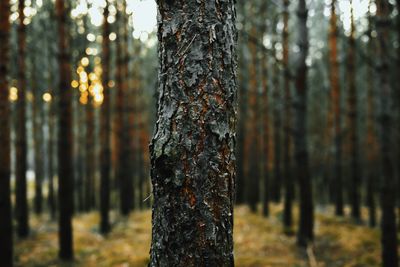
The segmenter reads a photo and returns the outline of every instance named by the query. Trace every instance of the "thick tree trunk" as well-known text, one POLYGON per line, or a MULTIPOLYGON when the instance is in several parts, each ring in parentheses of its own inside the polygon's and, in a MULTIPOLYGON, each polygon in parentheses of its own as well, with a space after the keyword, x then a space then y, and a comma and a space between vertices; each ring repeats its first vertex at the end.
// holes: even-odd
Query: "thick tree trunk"
POLYGON ((284 202, 283 222, 286 230, 290 231, 293 223, 292 208, 292 204, 294 196, 294 184, 292 174, 292 102, 292 98, 290 88, 289 52, 289 12, 289 0, 283 0, 284 7, 283 14, 283 29, 282 33, 283 53, 284 82, 284 114, 285 118, 283 150, 283 155, 284 185, 285 189, 284 202))
POLYGON ((351 30, 349 40, 349 47, 347 63, 348 86, 348 116, 350 160, 350 172, 349 197, 351 208, 351 217, 358 222, 361 220, 360 199, 360 181, 359 164, 358 141, 358 136, 357 132, 358 124, 357 100, 355 63, 355 52, 356 48, 355 37, 355 30, 353 5, 351 0, 351 30))
POLYGON ((12 222, 11 199, 11 193, 10 182, 11 178, 10 161, 10 106, 8 98, 9 94, 7 77, 8 73, 9 56, 10 48, 9 42, 10 30, 10 24, 9 20, 10 10, 10 4, 8 0, 0 1, 0 123, 1 127, 0 134, 0 218, 0 267, 13 267, 13 239, 12 222))
POLYGON ((109 83, 110 79, 109 64, 110 66, 110 43, 109 38, 110 30, 110 26, 107 20, 109 14, 108 9, 109 5, 107 0, 104 12, 103 32, 102 55, 102 67, 103 71, 102 76, 104 99, 101 108, 101 167, 100 198, 100 213, 101 217, 100 226, 100 230, 102 234, 107 234, 110 230, 109 212, 110 206, 110 184, 111 162, 111 146, 110 142, 111 124, 111 111, 110 107, 111 103, 110 98, 111 96, 109 83))
POLYGON ((59 257, 63 260, 73 260, 72 216, 73 202, 73 183, 72 134, 72 89, 70 88, 71 76, 71 70, 69 60, 68 34, 67 23, 68 14, 65 0, 56 0, 56 12, 58 23, 59 47, 58 56, 60 77, 59 84, 59 120, 58 143, 58 169, 59 183, 58 187, 59 207, 59 257))
POLYGON ((26 177, 27 167, 27 151, 26 128, 26 86, 25 63, 26 37, 26 27, 24 23, 25 16, 23 11, 25 7, 24 1, 19 1, 18 8, 19 15, 18 36, 18 100, 17 104, 18 122, 16 145, 16 205, 17 227, 17 233, 20 238, 24 238, 28 236, 29 232, 29 220, 27 194, 27 181, 26 177))
POLYGON ((305 0, 299 0, 298 11, 297 9, 298 23, 298 45, 300 49, 298 56, 298 60, 296 70, 296 99, 295 126, 295 136, 294 140, 295 144, 295 157, 300 193, 300 215, 297 241, 300 246, 306 246, 312 241, 314 236, 313 231, 314 220, 313 201, 313 196, 311 178, 309 167, 307 135, 307 77, 308 69, 306 63, 309 48, 307 22, 308 13, 305 0))
POLYGON ((331 100, 334 117, 333 121, 334 129, 334 154, 335 152, 334 161, 334 175, 332 183, 334 195, 335 214, 338 216, 344 216, 343 197, 342 174, 342 161, 341 126, 340 94, 339 73, 339 65, 337 51, 338 50, 337 45, 338 28, 337 27, 336 0, 332 0, 331 7, 329 42, 329 56, 330 72, 331 100))
POLYGON ((380 108, 381 112, 379 118, 381 134, 380 136, 381 152, 382 185, 381 194, 382 216, 381 220, 382 242, 382 251, 383 267, 399 267, 397 244, 396 219, 395 213, 396 195, 396 182, 394 170, 394 166, 391 155, 393 150, 391 141, 393 124, 391 104, 392 94, 392 88, 389 77, 390 72, 389 67, 389 41, 389 28, 390 24, 389 7, 389 0, 377 0, 377 29, 379 65, 378 72, 380 84, 380 108))
POLYGON ((185 2, 158 0, 159 15, 158 20, 159 55, 161 66, 159 76, 158 118, 151 146, 152 179, 154 199, 152 224, 153 224, 150 266, 234 266, 233 247, 233 219, 235 164, 236 90, 236 68, 235 45, 237 37, 235 26, 235 9, 233 0, 225 1, 190 0, 185 2))

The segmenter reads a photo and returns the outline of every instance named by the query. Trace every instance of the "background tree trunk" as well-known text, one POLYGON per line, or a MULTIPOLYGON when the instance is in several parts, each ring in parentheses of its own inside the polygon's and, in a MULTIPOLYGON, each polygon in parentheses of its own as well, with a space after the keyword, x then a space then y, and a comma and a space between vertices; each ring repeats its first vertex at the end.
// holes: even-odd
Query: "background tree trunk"
POLYGON ((26 177, 27 167, 27 151, 26 128, 26 91, 27 83, 26 85, 25 62, 26 40, 26 27, 24 23, 25 16, 24 11, 25 6, 24 1, 19 1, 18 8, 19 17, 18 34, 18 94, 17 111, 18 115, 16 149, 16 205, 17 227, 17 233, 20 238, 24 238, 28 236, 29 232, 29 216, 28 211, 27 188, 27 181, 26 177))
POLYGON ((0 218, 0 267, 13 267, 13 239, 12 222, 11 199, 11 192, 10 183, 11 179, 10 160, 10 142, 10 112, 8 80, 7 80, 9 60, 10 44, 9 46, 10 26, 9 18, 10 12, 10 4, 8 0, 0 1, 0 123, 1 127, 0 134, 0 218))
POLYGON ((380 86, 380 108, 381 112, 379 117, 380 127, 381 160, 382 176, 381 202, 382 208, 381 228, 382 234, 382 251, 383 267, 399 267, 397 244, 396 219, 395 213, 396 195, 396 182, 393 163, 391 155, 392 149, 392 142, 391 144, 393 122, 392 117, 391 101, 392 97, 392 88, 389 77, 389 33, 390 27, 389 4, 388 0, 377 0, 377 24, 378 52, 379 66, 378 71, 380 86))
POLYGON ((109 212, 110 206, 110 184, 111 162, 111 146, 110 142, 111 120, 111 111, 110 107, 111 101, 111 95, 109 83, 110 79, 109 64, 110 66, 110 43, 109 38, 110 30, 110 26, 107 20, 109 15, 108 9, 109 5, 108 0, 106 0, 106 5, 104 9, 103 35, 102 52, 102 67, 103 71, 102 76, 104 99, 101 108, 101 168, 100 199, 100 216, 101 214, 100 230, 102 234, 107 234, 110 230, 109 212))
POLYGON ((296 93, 295 132, 295 136, 294 140, 295 144, 295 157, 300 193, 300 215, 297 241, 300 246, 305 246, 312 241, 314 236, 313 231, 314 220, 313 203, 313 196, 311 178, 309 167, 307 135, 307 78, 308 68, 306 62, 309 48, 307 22, 308 12, 305 0, 299 0, 297 13, 298 19, 298 45, 300 49, 298 57, 296 72, 296 93))
POLYGON ((360 180, 359 163, 358 140, 358 126, 357 95, 356 85, 355 58, 356 49, 354 15, 353 4, 352 0, 350 1, 351 9, 351 30, 349 38, 349 47, 347 63, 348 86, 348 126, 349 136, 350 164, 350 174, 349 197, 351 208, 351 217, 358 222, 361 220, 360 199, 360 180))
POLYGON ((192 0, 184 2, 158 0, 159 14, 158 20, 159 56, 161 66, 159 76, 159 85, 158 118, 151 146, 152 179, 154 199, 153 210, 153 225, 150 266, 234 266, 232 229, 233 231, 233 207, 234 203, 236 100, 236 65, 235 50, 237 35, 235 25, 235 9, 233 0, 223 1, 192 0))
POLYGON ((337 44, 338 29, 337 27, 336 0, 332 0, 331 7, 329 42, 329 60, 330 72, 331 100, 334 118, 333 121, 334 128, 333 132, 334 146, 334 175, 332 183, 334 195, 335 214, 338 216, 344 216, 342 178, 342 162, 341 123, 340 95, 339 66, 337 51, 338 51, 337 44))
POLYGON ((59 45, 58 57, 60 77, 59 86, 59 120, 58 143, 58 169, 59 183, 58 187, 59 205, 59 257, 63 260, 73 260, 72 216, 73 204, 73 177, 72 138, 72 89, 70 88, 71 76, 71 67, 69 61, 69 42, 67 26, 68 10, 65 0, 56 0, 56 11, 58 23, 59 45))

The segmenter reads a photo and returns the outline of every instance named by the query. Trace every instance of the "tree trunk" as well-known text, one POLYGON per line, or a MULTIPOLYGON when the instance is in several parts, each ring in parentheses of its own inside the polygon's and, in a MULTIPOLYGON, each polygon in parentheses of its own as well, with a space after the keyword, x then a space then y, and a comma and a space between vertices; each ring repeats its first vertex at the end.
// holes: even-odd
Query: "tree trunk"
POLYGON ((152 168, 151 172, 154 198, 152 225, 153 223, 150 266, 234 266, 232 229, 233 231, 233 219, 235 164, 236 91, 236 63, 235 48, 237 36, 235 25, 235 9, 233 0, 223 1, 190 0, 185 2, 158 0, 159 54, 160 59, 158 117, 152 143, 150 147, 152 168))
POLYGON ((10 106, 8 98, 9 94, 7 77, 8 73, 9 56, 10 48, 9 42, 10 32, 10 24, 9 20, 10 10, 10 4, 8 0, 0 1, 0 123, 1 127, 0 136, 0 215, 1 218, 0 223, 0 267, 13 267, 13 239, 12 222, 11 199, 11 192, 10 183, 11 179, 10 160, 10 106))
MULTIPOLYGON (((264 185, 263 198, 263 203, 262 208, 264 216, 269 216, 270 211, 269 207, 270 195, 269 189, 270 191, 269 172, 269 164, 270 156, 269 158, 270 142, 270 132, 269 97, 269 89, 268 78, 269 74, 268 67, 268 60, 266 51, 261 51, 261 72, 262 94, 262 102, 261 106, 262 110, 262 120, 263 134, 261 139, 260 146, 264 156, 263 159, 263 172, 264 177, 263 181, 264 185)), ((262 5, 260 9, 261 23, 260 31, 261 35, 260 36, 264 37, 267 33, 267 24, 265 20, 268 13, 268 4, 266 1, 262 3, 262 5)))
POLYGON ((296 70, 296 91, 295 136, 294 140, 295 144, 295 156, 300 193, 300 215, 297 241, 300 246, 306 246, 312 241, 314 236, 313 231, 314 220, 313 203, 313 196, 311 178, 309 168, 308 148, 307 137, 307 75, 308 69, 306 63, 309 48, 307 22, 308 12, 305 0, 299 0, 298 11, 297 9, 298 23, 298 45, 300 49, 298 56, 298 60, 296 70))
MULTIPOLYGON (((274 64, 273 68, 273 72, 272 85, 274 89, 273 94, 274 104, 274 108, 273 112, 274 120, 273 132, 274 138, 274 173, 273 178, 271 182, 270 191, 271 200, 275 202, 275 203, 279 203, 281 198, 281 182, 282 178, 281 171, 281 152, 282 144, 281 140, 282 126, 281 107, 282 97, 279 86, 279 68, 278 64, 274 64)), ((278 22, 276 18, 273 22, 273 38, 277 38, 277 34, 276 30, 278 22)), ((273 44, 272 52, 275 58, 277 57, 277 52, 275 48, 276 40, 273 44)))
POLYGON ((292 204, 294 196, 294 186, 292 174, 292 139, 291 141, 292 133, 292 100, 290 88, 290 80, 289 57, 289 32, 288 28, 289 18, 289 0, 283 0, 284 7, 283 14, 283 29, 282 33, 283 53, 284 82, 284 92, 285 96, 284 103, 284 114, 285 118, 283 151, 284 165, 283 167, 284 173, 285 193, 284 198, 284 207, 283 218, 284 228, 289 232, 293 223, 292 208, 292 204))
POLYGON ((25 9, 24 1, 19 1, 18 8, 19 15, 18 36, 18 95, 17 110, 18 114, 16 148, 16 204, 17 226, 17 233, 20 238, 24 238, 28 236, 29 232, 29 220, 27 194, 27 181, 26 177, 27 167, 27 151, 26 128, 26 88, 25 65, 26 37, 26 27, 23 22, 25 18, 23 10, 25 9))
POLYGON ((73 202, 73 175, 72 140, 72 111, 71 107, 72 103, 72 89, 70 88, 71 76, 71 70, 69 60, 69 50, 68 43, 69 43, 67 23, 68 13, 68 9, 64 0, 56 0, 56 9, 58 24, 59 49, 58 53, 59 71, 60 78, 59 83, 59 120, 58 143, 58 169, 59 183, 58 187, 59 207, 59 257, 63 260, 73 260, 72 216, 73 202))
POLYGON ((104 10, 103 32, 102 55, 103 55, 102 62, 102 67, 103 71, 102 75, 104 98, 101 108, 101 168, 100 199, 100 213, 101 217, 100 226, 100 230, 102 234, 107 234, 110 230, 109 212, 110 206, 110 184, 111 162, 111 149, 110 140, 111 122, 110 103, 111 105, 110 96, 111 96, 109 83, 110 79, 109 64, 110 66, 110 43, 109 38, 110 30, 110 26, 107 20, 109 12, 108 11, 109 4, 107 0, 104 10))
MULTIPOLYGON (((374 100, 375 96, 374 89, 375 88, 374 83, 375 79, 374 74, 374 70, 370 64, 368 63, 366 76, 368 80, 367 87, 367 125, 366 149, 367 170, 366 179, 366 202, 368 208, 369 222, 369 227, 376 227, 376 221, 377 212, 376 207, 376 189, 378 185, 375 181, 377 176, 376 168, 377 154, 377 139, 375 127, 375 109, 374 100)), ((372 23, 371 8, 372 0, 370 0, 368 10, 368 43, 367 45, 368 53, 372 58, 375 54, 375 43, 372 34, 372 23)))
MULTIPOLYGON (((258 138, 259 129, 257 129, 258 115, 258 81, 257 68, 259 60, 258 59, 256 43, 253 39, 249 39, 249 46, 251 61, 250 59, 249 72, 249 76, 248 107, 246 121, 245 149, 244 158, 245 162, 244 171, 244 176, 246 181, 245 186, 245 194, 246 202, 252 212, 257 212, 257 204, 259 200, 259 174, 258 163, 259 159, 258 138)), ((252 25, 251 36, 254 37, 258 35, 256 27, 252 25)), ((249 14, 255 15, 253 11, 249 14)))
POLYGON ((355 64, 355 52, 356 48, 355 37, 355 30, 353 5, 351 0, 351 30, 349 40, 349 47, 347 63, 347 70, 349 86, 348 101, 348 116, 350 160, 351 177, 350 178, 349 196, 351 208, 351 217, 358 222, 361 220, 360 201, 360 191, 359 193, 360 185, 359 160, 358 145, 358 136, 357 132, 358 124, 357 100, 355 64))
POLYGON ((335 214, 338 216, 344 216, 343 201, 342 174, 341 161, 342 157, 341 130, 341 121, 340 98, 339 69, 339 65, 337 53, 337 39, 338 33, 336 7, 336 0, 333 0, 331 4, 330 30, 329 37, 329 56, 330 72, 331 100, 334 117, 333 121, 334 129, 334 154, 335 152, 334 161, 334 177, 332 182, 334 195, 335 214))
POLYGON ((132 208, 133 192, 132 176, 130 170, 130 151, 129 128, 126 113, 127 111, 126 98, 128 90, 128 85, 127 81, 128 75, 127 31, 126 8, 126 3, 124 0, 122 9, 123 10, 117 13, 117 19, 121 34, 120 33, 118 40, 117 65, 117 95, 116 100, 117 114, 118 112, 116 126, 118 135, 117 146, 117 152, 118 156, 117 163, 117 178, 120 190, 120 210, 122 215, 127 216, 130 212, 132 208))
POLYGON ((389 4, 388 0, 377 0, 377 24, 378 52, 379 66, 378 71, 380 86, 380 108, 381 112, 379 118, 381 134, 380 137, 381 151, 382 185, 381 194, 382 216, 381 220, 382 242, 382 251, 383 267, 399 267, 397 244, 396 219, 395 213, 396 193, 396 182, 393 163, 391 155, 393 150, 391 141, 393 124, 391 104, 392 94, 392 88, 389 76, 390 72, 389 65, 389 48, 390 44, 389 37, 390 23, 389 8, 389 4))

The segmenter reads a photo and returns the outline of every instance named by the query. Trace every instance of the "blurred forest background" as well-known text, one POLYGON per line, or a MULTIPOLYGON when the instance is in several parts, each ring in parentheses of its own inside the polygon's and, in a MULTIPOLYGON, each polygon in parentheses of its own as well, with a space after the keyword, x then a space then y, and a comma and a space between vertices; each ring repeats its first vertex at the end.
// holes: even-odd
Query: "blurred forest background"
MULTIPOLYGON (((237 5, 239 118, 237 128, 237 173, 234 239, 236 266, 380 266, 384 257, 393 259, 400 230, 400 82, 400 1, 389 0, 307 0, 308 13, 300 8, 297 0, 238 0, 237 5), (305 62, 308 69, 306 90, 299 90, 298 62, 303 55, 303 46, 308 42, 309 52, 305 62), (308 33, 299 24, 306 16, 308 33)), ((155 122, 158 66, 157 43, 157 4, 150 0, 19 0, 0 0, 0 43, 9 44, 7 52, 2 44, 0 54, 0 155, 0 233, 0 266, 112 266, 146 266, 151 238, 151 211, 152 196, 148 146, 155 122), (4 236, 9 230, 14 232, 13 249, 4 236), (14 254, 11 262, 5 258, 12 249, 14 254), (5 206, 10 195, 12 211, 5 206), (63 262, 74 257, 74 263, 63 262)), ((398 260, 387 262, 385 267, 398 266, 398 260)))

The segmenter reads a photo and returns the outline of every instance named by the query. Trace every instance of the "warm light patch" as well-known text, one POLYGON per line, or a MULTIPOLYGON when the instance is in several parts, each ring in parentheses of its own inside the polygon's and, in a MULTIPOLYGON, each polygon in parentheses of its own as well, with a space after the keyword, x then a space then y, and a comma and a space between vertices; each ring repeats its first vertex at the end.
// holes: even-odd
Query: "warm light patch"
POLYGON ((43 101, 47 102, 51 102, 52 98, 52 95, 49 93, 44 93, 42 97, 43 99, 43 101))

